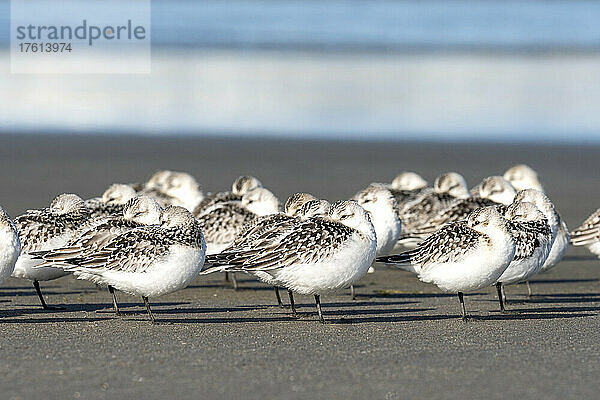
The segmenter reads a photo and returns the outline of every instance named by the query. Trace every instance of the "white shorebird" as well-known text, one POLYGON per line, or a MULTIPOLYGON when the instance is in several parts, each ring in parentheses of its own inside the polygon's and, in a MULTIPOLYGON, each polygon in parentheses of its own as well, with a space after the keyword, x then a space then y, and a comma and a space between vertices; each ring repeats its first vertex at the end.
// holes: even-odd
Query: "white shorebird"
POLYGON ((391 192, 386 188, 380 185, 372 184, 355 195, 354 198, 369 214, 377 235, 377 256, 381 256, 389 254, 393 249, 401 232, 402 225, 398 215, 398 207, 397 202, 391 192))
POLYGON ((91 209, 93 217, 97 218, 100 217, 108 217, 121 216, 126 203, 132 198, 136 196, 136 192, 130 185, 122 184, 112 184, 103 194, 100 198, 93 198, 85 201, 86 206, 91 209))
MULTIPOLYGON (((258 187, 249 191, 242 196, 240 201, 215 202, 214 204, 206 208, 196 217, 201 224, 207 245, 207 254, 215 254, 219 253, 232 244, 237 236, 242 232, 245 226, 251 224, 260 217, 268 215, 279 213, 279 201, 273 193, 266 189, 258 187)), ((238 285, 234 273, 231 277, 233 288, 237 290, 238 285)), ((227 272, 225 276, 226 281, 230 279, 227 272)))
POLYGON ((198 216, 207 208, 215 204, 219 203, 235 201, 241 201, 243 195, 256 188, 262 188, 263 186, 261 182, 256 178, 252 176, 240 176, 233 182, 231 191, 220 192, 216 193, 208 193, 202 201, 195 208, 192 213, 194 216, 198 216))
POLYGON ((279 201, 272 192, 263 188, 256 188, 243 195, 241 201, 232 201, 214 204, 206 209, 196 217, 201 224, 207 245, 207 254, 214 254, 219 253, 232 244, 237 236, 242 232, 244 225, 251 223, 258 218, 264 216, 279 213, 279 201))
POLYGON ((585 245, 589 250, 591 252, 600 258, 600 208, 593 213, 577 228, 571 233, 571 244, 574 246, 580 246, 585 245))
POLYGON ((348 287, 365 275, 375 256, 377 243, 375 231, 367 212, 354 201, 338 201, 332 205, 327 218, 313 217, 302 219, 279 235, 267 236, 264 244, 256 248, 238 252, 222 253, 212 262, 212 266, 202 273, 208 273, 227 270, 251 273, 264 272, 272 275, 274 283, 295 293, 314 296, 320 321, 324 322, 320 302, 320 295, 348 287))
POLYGON ((192 211, 204 200, 204 195, 194 177, 188 173, 175 171, 159 171, 153 175, 145 185, 143 190, 139 194, 148 195, 152 197, 163 207, 170 205, 180 206, 192 211))
POLYGON ((477 210, 470 214, 467 221, 460 221, 445 226, 420 244, 417 248, 399 255, 382 257, 377 260, 389 265, 410 264, 421 281, 435 284, 443 291, 457 293, 461 304, 462 318, 466 321, 466 312, 464 304, 463 293, 480 289, 494 284, 506 269, 513 259, 515 252, 515 244, 507 227, 506 221, 498 212, 495 207, 485 207, 477 210))
POLYGON ((503 285, 511 284, 525 281, 539 272, 547 259, 554 239, 552 231, 545 216, 533 203, 525 202, 516 202, 507 208, 505 215, 510 233, 515 243, 516 249, 514 257, 512 261, 496 283, 497 292, 501 311, 505 311, 503 285))
POLYGON ((477 187, 476 196, 456 200, 449 206, 430 218, 430 219, 418 228, 413 230, 410 234, 415 240, 424 239, 446 224, 466 219, 470 213, 479 208, 500 205, 508 206, 512 203, 516 195, 516 191, 510 183, 500 176, 493 176, 484 179, 477 187))
MULTIPOLYGON (((158 203, 150 197, 141 195, 133 198, 126 203, 121 216, 111 218, 89 230, 69 242, 66 246, 46 252, 42 255, 45 262, 36 267, 53 267, 65 269, 70 269, 81 260, 104 246, 110 241, 119 235, 139 227, 159 224, 162 209, 158 203)), ((109 285, 108 289, 113 299, 113 305, 116 315, 120 315, 114 288, 109 285)), ((77 271, 73 274, 79 278, 81 272, 77 271)))
POLYGON ((421 239, 415 240, 411 236, 412 232, 417 229, 442 210, 447 208, 457 200, 469 198, 470 194, 465 180, 459 173, 452 172, 439 175, 434 182, 434 190, 425 192, 400 208, 399 215, 403 225, 403 232, 398 243, 404 246, 412 247, 421 241, 421 239))
POLYGON ((16 262, 21 252, 21 247, 17 229, 15 225, 5 211, 0 206, 0 284, 10 277, 14 270, 16 262))
POLYGON ((38 210, 31 210, 15 219, 15 224, 17 228, 22 249, 12 276, 27 279, 32 281, 44 309, 50 309, 43 298, 38 281, 52 280, 69 274, 59 268, 52 267, 34 268, 43 262, 35 253, 47 251, 67 245, 70 241, 77 237, 84 231, 93 227, 99 221, 91 217, 91 210, 85 206, 84 202, 79 196, 72 194, 62 194, 55 198, 49 208, 38 210))
POLYGON ((397 202, 399 207, 415 199, 419 195, 432 190, 432 188, 427 188, 428 182, 417 173, 408 171, 403 171, 395 177, 391 183, 387 186, 394 196, 397 202))
MULTIPOLYGON (((543 186, 538 177, 537 172, 527 165, 521 164, 510 168, 504 173, 504 178, 511 182, 517 190, 534 189, 539 191, 545 193, 543 186)), ((558 264, 562 259, 568 248, 570 237, 569 231, 565 222, 556 210, 556 215, 559 221, 558 231, 552 248, 544 266, 542 267, 541 272, 546 272, 558 264)), ((528 295, 532 296, 531 287, 527 280, 528 295)))
MULTIPOLYGON (((306 193, 296 193, 287 200, 284 208, 286 213, 281 213, 273 214, 258 218, 251 223, 247 224, 236 238, 233 244, 223 251, 226 253, 236 253, 254 249, 272 244, 269 238, 277 235, 281 235, 286 230, 293 229, 300 219, 304 219, 309 217, 324 216, 328 215, 330 204, 324 200, 319 200, 310 194, 306 193)), ((266 272, 256 271, 251 274, 262 282, 273 286, 278 304, 281 308, 284 308, 279 292, 277 284, 272 275, 266 272)), ((294 297, 292 292, 288 290, 292 311, 295 315, 294 297)), ((209 255, 207 258, 207 265, 220 258, 209 255)))
POLYGON ((476 187, 472 189, 471 193, 473 197, 485 198, 499 204, 510 205, 514 201, 517 191, 511 183, 501 176, 490 176, 483 179, 476 187))
MULTIPOLYGON (((549 254, 540 272, 544 272, 555 266, 563 257, 568 247, 569 241, 569 234, 566 225, 550 200, 543 192, 535 189, 526 189, 519 192, 515 198, 515 202, 531 202, 545 215, 552 230, 554 236, 554 240, 549 254)), ((526 281, 528 289, 528 295, 531 296, 531 288, 528 281, 526 281)))
POLYGON ((80 279, 88 280, 100 285, 105 285, 130 294, 141 296, 145 304, 151 322, 155 323, 149 304, 148 298, 158 297, 187 287, 199 273, 204 263, 206 248, 200 225, 186 208, 175 206, 168 206, 161 214, 159 226, 148 226, 136 228, 115 237, 102 247, 87 255, 74 266, 69 268, 80 279))
MULTIPOLYGON (((377 184, 372 184, 356 194, 354 198, 369 214, 375 229, 377 238, 377 256, 388 255, 394 248, 401 234, 402 226, 398 213, 398 204, 393 194, 384 186, 377 184)), ((355 297, 354 288, 351 286, 351 295, 354 300, 355 297)), ((372 265, 367 273, 372 273, 375 271, 372 265)))
POLYGON ((530 167, 524 164, 519 164, 510 168, 504 173, 503 177, 513 185, 517 191, 528 189, 535 189, 539 191, 544 192, 544 188, 538 178, 538 174, 530 167))

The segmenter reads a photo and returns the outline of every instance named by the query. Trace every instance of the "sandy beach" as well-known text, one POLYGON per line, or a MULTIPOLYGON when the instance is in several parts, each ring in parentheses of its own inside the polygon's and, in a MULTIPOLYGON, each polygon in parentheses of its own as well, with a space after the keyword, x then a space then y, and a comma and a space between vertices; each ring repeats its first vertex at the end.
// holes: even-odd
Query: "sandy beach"
MULTIPOLYGON (((42 284, 49 303, 66 307, 63 311, 43 312, 30 282, 10 278, 0 289, 0 392, 5 399, 203 398, 208 399, 322 398, 427 399, 475 398, 500 399, 510 398, 533 399, 594 398, 598 391, 600 308, 600 261, 582 248, 570 248, 562 264, 533 280, 534 297, 528 299, 524 285, 507 287, 510 313, 500 315, 493 288, 466 295, 466 306, 473 319, 466 323, 460 321, 458 300, 404 272, 382 267, 359 282, 356 302, 345 293, 323 297, 325 317, 332 323, 318 324, 311 297, 297 297, 303 319, 295 320, 275 306, 272 289, 241 275, 240 290, 234 292, 219 275, 197 279, 190 288, 152 301, 159 326, 150 326, 139 299, 119 293, 125 316, 119 319, 111 313, 109 295, 93 285, 68 277, 42 284)), ((415 170, 431 181, 440 173, 451 170, 462 173, 472 187, 487 175, 499 174, 515 163, 525 162, 538 171, 545 188, 571 229, 600 205, 598 178, 600 146, 585 145, 425 143, 409 142, 325 141, 190 137, 0 135, 0 203, 13 218, 27 209, 46 206, 57 193, 72 192, 87 198, 99 194, 112 182, 141 182, 159 168, 190 171, 208 192, 227 189, 237 175, 254 174, 282 200, 296 191, 307 191, 331 201, 349 197, 372 181, 390 181, 401 170, 415 170)))

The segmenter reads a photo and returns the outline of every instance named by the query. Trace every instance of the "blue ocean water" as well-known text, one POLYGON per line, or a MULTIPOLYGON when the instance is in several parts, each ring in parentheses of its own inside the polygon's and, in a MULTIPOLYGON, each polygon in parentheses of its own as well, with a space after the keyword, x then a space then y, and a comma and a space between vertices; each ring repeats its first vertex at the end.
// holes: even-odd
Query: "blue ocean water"
MULTIPOLYGON (((567 48, 600 51, 600 1, 588 0, 572 0, 568 1, 546 0, 497 1, 485 0, 426 0, 422 1, 358 0, 329 1, 311 0, 200 0, 152 0, 152 39, 155 46, 185 46, 218 48, 335 49, 389 49, 393 50, 420 49, 541 49, 567 48)), ((0 43, 6 44, 8 40, 9 14, 9 0, 1 0, 0 5, 0 43)))
MULTIPOLYGON (((588 0, 468 0, 393 1, 389 0, 152 0, 152 73, 147 75, 14 75, 0 71, 0 131, 119 132, 150 134, 199 134, 207 133, 287 136, 430 139, 434 140, 479 139, 483 140, 600 141, 600 1, 588 0)), ((0 63, 9 62, 10 1, 0 0, 0 63)))

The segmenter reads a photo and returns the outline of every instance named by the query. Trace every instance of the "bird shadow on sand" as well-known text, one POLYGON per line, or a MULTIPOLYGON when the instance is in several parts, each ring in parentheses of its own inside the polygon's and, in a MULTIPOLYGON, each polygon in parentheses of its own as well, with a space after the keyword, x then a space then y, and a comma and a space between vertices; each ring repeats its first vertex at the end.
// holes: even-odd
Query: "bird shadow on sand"
MULTIPOLYGON (((575 283, 579 283, 598 282, 599 280, 600 279, 593 278, 591 279, 544 279, 530 280, 529 282, 532 284, 556 284, 575 283)), ((525 285, 525 283, 521 283, 520 285, 525 285)))
POLYGON ((233 289, 231 282, 224 282, 220 284, 218 283, 213 283, 202 285, 195 285, 189 286, 185 289, 227 289, 237 291, 273 291, 273 287, 263 286, 258 286, 248 285, 248 286, 241 284, 243 282, 238 281, 238 285, 237 289, 233 289))
MULTIPOLYGON (((114 314, 111 303, 82 303, 64 304, 58 303, 49 305, 61 308, 45 310, 39 304, 13 304, 14 307, 4 310, 0 310, 0 313, 6 311, 19 313, 19 315, 37 315, 46 313, 51 314, 56 314, 76 312, 93 312, 99 314, 114 314)), ((143 303, 125 302, 121 302, 119 305, 120 310, 124 308, 137 308, 145 311, 143 303)), ((190 304, 186 302, 168 302, 160 304, 167 306, 177 306, 190 304)))
POLYGON ((20 318, 4 318, 0 317, 0 324, 8 323, 27 324, 59 323, 66 323, 73 322, 71 323, 87 322, 108 321, 114 318, 102 317, 59 317, 37 318, 24 319, 20 318))
POLYGON ((503 313, 498 311, 492 314, 483 316, 484 315, 469 315, 467 319, 479 320, 483 321, 488 320, 543 320, 566 319, 588 317, 595 316, 598 314, 586 312, 564 312, 566 313, 549 312, 539 313, 534 310, 528 309, 510 309, 503 313))
MULTIPOLYGON (((18 288, 13 288, 9 291, 4 290, 0 290, 0 297, 20 297, 33 296, 38 297, 34 287, 33 286, 30 288, 26 287, 18 288)), ((42 287, 43 295, 62 295, 83 294, 85 291, 67 291, 63 290, 59 291, 54 291, 50 289, 42 287)), ((7 289, 6 287, 1 289, 7 289)))
MULTIPOLYGON (((414 299, 442 298, 455 298, 457 295, 453 293, 392 293, 378 293, 377 292, 365 296, 369 298, 378 298, 385 299, 383 298, 414 299)), ((468 297, 478 295, 482 295, 485 293, 469 293, 464 296, 468 297)))
POLYGON ((600 311, 600 307, 586 306, 578 306, 574 307, 551 307, 529 308, 512 308, 508 307, 507 312, 526 313, 573 313, 571 314, 586 312, 595 312, 600 311))
MULTIPOLYGON (((591 303, 600 302, 600 293, 580 293, 558 294, 544 294, 534 295, 530 297, 510 297, 510 292, 506 304, 550 304, 557 303, 555 304, 566 303, 591 303)), ((488 302, 498 302, 498 300, 490 297, 490 298, 477 300, 479 301, 488 302)))

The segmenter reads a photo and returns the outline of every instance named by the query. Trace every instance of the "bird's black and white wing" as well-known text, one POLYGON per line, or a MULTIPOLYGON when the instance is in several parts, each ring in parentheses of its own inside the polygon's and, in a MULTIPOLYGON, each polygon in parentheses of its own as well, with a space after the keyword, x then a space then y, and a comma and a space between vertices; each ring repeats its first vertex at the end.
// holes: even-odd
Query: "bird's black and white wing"
POLYGON ((399 216, 403 223, 403 229, 410 231, 413 229, 418 227, 441 210, 447 208, 457 200, 456 198, 446 193, 426 192, 426 193, 418 197, 413 201, 409 202, 399 209, 399 216))
POLYGON ((108 270, 115 271, 141 273, 146 272, 151 265, 164 259, 169 253, 170 245, 174 243, 173 239, 165 234, 164 230, 157 227, 140 227, 120 235, 112 239, 103 247, 79 260, 76 260, 76 265, 73 269, 83 268, 85 270, 91 270, 98 269, 103 271, 108 270))
POLYGON ((580 227, 576 228, 571 234, 571 243, 575 246, 589 245, 600 240, 600 208, 592 214, 582 223, 580 227))
MULTIPOLYGON (((231 271, 237 270, 250 272, 255 271, 266 271, 290 266, 296 264, 318 263, 327 259, 354 234, 359 233, 353 229, 336 222, 321 218, 310 218, 296 223, 293 228, 272 239, 270 245, 263 243, 261 247, 238 252, 224 252, 214 257, 212 265, 227 265, 231 271)), ((267 238, 261 236, 262 241, 267 242, 267 238)), ((268 230, 265 235, 269 235, 268 230)))
POLYGON ((226 191, 227 192, 210 193, 206 194, 204 198, 195 208, 192 214, 197 217, 207 210, 210 207, 220 203, 235 202, 242 200, 242 195, 236 194, 232 192, 226 191))
POLYGON ((236 237, 242 230, 244 225, 251 223, 258 218, 255 214, 245 208, 238 202, 231 202, 216 204, 197 217, 197 219, 201 225, 204 236, 207 243, 229 243, 234 241, 236 237))
POLYGON ((241 231, 236 238, 234 242, 226 251, 238 251, 250 247, 257 248, 271 243, 274 238, 280 235, 284 232, 292 228, 299 221, 299 217, 291 217, 282 213, 277 214, 273 214, 257 218, 243 226, 241 231))
POLYGON ((427 235, 431 234, 440 228, 440 227, 453 222, 464 220, 474 211, 480 208, 497 205, 498 204, 488 199, 473 197, 471 198, 463 199, 454 201, 450 206, 444 209, 434 216, 430 218, 427 222, 411 232, 414 235, 427 235))
POLYGON ((110 218, 122 216, 125 205, 123 204, 107 204, 103 202, 98 198, 93 198, 85 201, 85 205, 91 210, 91 216, 94 218, 103 218, 101 217, 110 218))
POLYGON ((516 261, 531 257, 540 246, 542 246, 541 238, 550 236, 550 228, 546 220, 544 219, 540 221, 529 221, 523 222, 507 221, 507 226, 511 236, 515 243, 515 251, 514 260, 516 261))
POLYGON ((75 236, 83 231, 92 227, 95 220, 90 218, 89 210, 79 213, 74 213, 62 215, 51 214, 47 209, 27 211, 27 213, 15 218, 14 223, 18 230, 22 253, 30 253, 44 250, 48 250, 48 246, 54 243, 63 242, 63 244, 72 238, 71 235, 75 236))
POLYGON ((377 261, 392 265, 397 264, 408 264, 420 266, 421 270, 429 265, 450 262, 458 262, 463 258, 471 251, 476 249, 479 245, 484 235, 468 227, 466 223, 461 221, 444 226, 435 233, 419 244, 417 248, 401 254, 383 257, 379 257, 377 261))
POLYGON ((386 187, 392 194, 396 200, 399 207, 401 207, 411 201, 424 194, 429 193, 433 191, 432 189, 427 187, 418 189, 410 190, 395 189, 390 187, 386 187))
POLYGON ((119 235, 143 225, 120 217, 110 219, 96 227, 85 232, 80 236, 69 242, 66 246, 52 250, 42 255, 47 265, 69 263, 69 260, 83 257, 85 254, 89 254, 106 245, 112 239, 119 235))

